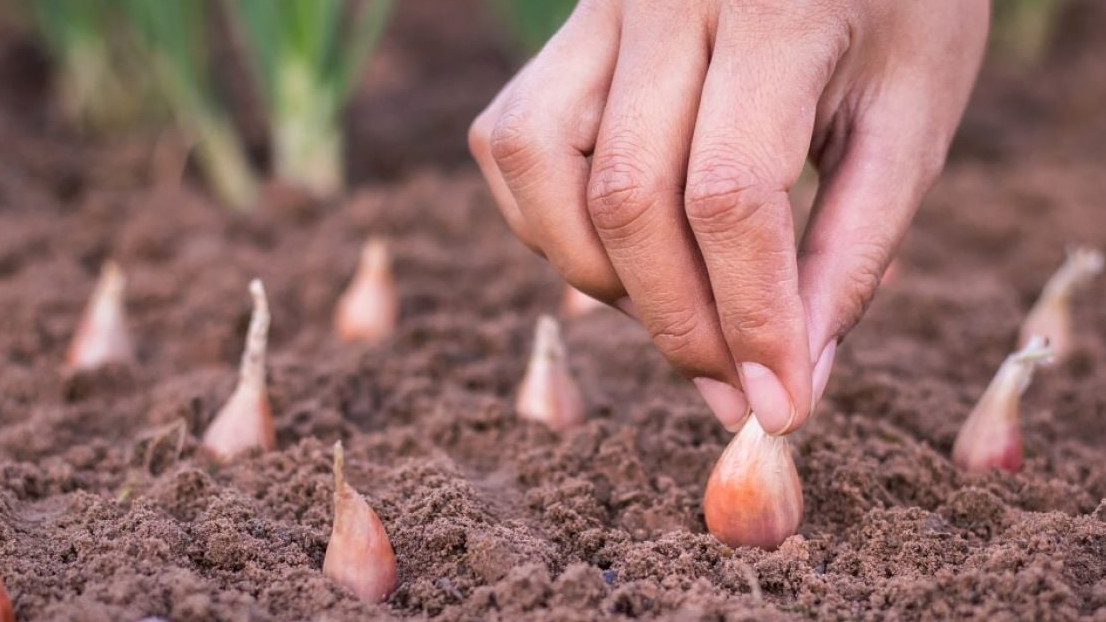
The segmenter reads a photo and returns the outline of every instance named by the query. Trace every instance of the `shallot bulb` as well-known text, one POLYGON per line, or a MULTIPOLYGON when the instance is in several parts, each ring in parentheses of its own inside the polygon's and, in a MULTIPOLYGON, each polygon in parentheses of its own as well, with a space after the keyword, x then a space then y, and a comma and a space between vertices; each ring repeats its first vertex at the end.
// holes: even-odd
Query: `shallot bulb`
POLYGON ((363 497, 346 482, 343 472, 344 462, 342 445, 339 440, 334 447, 334 478, 335 482, 334 517, 331 536, 327 548, 323 565, 323 574, 352 592, 362 600, 374 604, 385 600, 396 586, 397 575, 395 555, 382 522, 363 497))
POLYGON ((66 365, 69 369, 79 370, 96 368, 108 363, 129 361, 134 358, 128 330, 124 305, 125 277, 118 264, 109 261, 103 266, 100 278, 94 290, 82 317, 67 354, 66 365))
POLYGON ((516 410, 521 417, 541 422, 554 429, 561 430, 577 426, 584 421, 584 405, 580 392, 568 366, 566 351, 557 321, 548 315, 543 315, 538 319, 533 348, 525 375, 520 385, 516 401, 516 410))
POLYGON ((704 495, 704 513, 708 530, 720 541, 730 546, 754 546, 773 550, 797 531, 803 512, 803 499, 801 485, 786 437, 767 435, 755 416, 750 416, 719 458, 709 478, 704 495))
POLYGON ((1055 359, 1063 360, 1072 352, 1074 345, 1071 311, 1071 296, 1076 287, 1088 281, 1103 271, 1104 265, 1103 253, 1098 250, 1086 248, 1076 248, 1069 251, 1067 260, 1052 276, 1046 284, 1041 294, 1021 326, 1019 342, 1019 346, 1023 347, 1028 344, 1032 336, 1039 335, 1047 339, 1055 359))
POLYGON ((11 600, 4 586, 2 578, 0 578, 0 622, 15 622, 13 607, 11 600))
POLYGON ((347 341, 363 341, 373 343, 383 340, 394 332, 399 311, 398 296, 391 269, 391 260, 387 242, 381 239, 374 238, 367 241, 362 250, 358 271, 338 302, 334 322, 336 331, 340 338, 347 341))
POLYGON ((254 305, 241 364, 238 383, 232 395, 216 416, 204 434, 202 444, 221 460, 229 460, 255 447, 268 451, 276 448, 276 436, 266 383, 266 355, 270 313, 264 289, 260 280, 255 279, 250 284, 250 291, 254 305))
POLYGON ((1011 472, 1019 471, 1023 460, 1023 451, 1019 419, 1019 408, 1020 396, 1029 386, 1035 367, 1050 360, 1051 349, 1042 336, 1033 336, 1025 347, 1007 357, 977 404, 971 412, 957 436, 952 451, 952 458, 955 464, 967 471, 984 471, 992 469, 1001 469, 1011 472))
POLYGON ((602 308, 606 306, 604 303, 584 293, 571 285, 566 283, 561 308, 561 313, 564 318, 572 318, 585 315, 596 309, 602 308))

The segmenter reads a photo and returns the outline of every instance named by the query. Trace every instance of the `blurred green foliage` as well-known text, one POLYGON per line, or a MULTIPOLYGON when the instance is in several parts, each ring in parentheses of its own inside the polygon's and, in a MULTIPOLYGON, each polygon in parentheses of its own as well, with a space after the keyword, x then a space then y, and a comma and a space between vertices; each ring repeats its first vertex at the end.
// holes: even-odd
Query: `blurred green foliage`
POLYGON ((217 98, 209 72, 207 38, 210 4, 207 0, 120 0, 146 50, 153 73, 165 98, 182 126, 195 142, 197 157, 214 192, 229 206, 239 209, 248 209, 253 205, 257 185, 253 172, 232 122, 217 98))
POLYGON ((387 21, 394 0, 362 0, 358 2, 338 0, 230 0, 228 5, 244 37, 247 51, 256 70, 268 110, 276 174, 322 197, 335 195, 343 186, 340 116, 387 21))
POLYGON ((111 0, 28 0, 26 7, 33 25, 41 36, 57 67, 56 82, 62 105, 69 116, 79 126, 99 131, 107 131, 132 126, 154 114, 156 107, 151 100, 151 87, 147 68, 136 60, 135 42, 125 26, 120 4, 111 0))
MULTIPOLYGON (((64 107, 80 126, 110 130, 133 122, 158 99, 150 96, 154 84, 197 144, 198 156, 217 194, 232 205, 244 206, 252 202, 256 185, 252 168, 209 76, 207 36, 213 0, 3 0, 28 15, 57 63, 59 90, 64 107)), ((268 112, 274 173, 321 195, 331 195, 343 188, 341 115, 384 28, 395 0, 222 0, 240 36, 268 112)), ((991 49, 1002 60, 1023 64, 1037 61, 1046 51, 1059 14, 1069 0, 995 0, 991 49)), ((526 56, 537 52, 573 11, 577 0, 487 0, 526 56)))
POLYGON ((1046 52, 1055 28, 1057 16, 1066 4, 1066 0, 996 0, 993 4, 993 15, 990 45, 992 52, 1003 60, 1018 63, 1034 63, 1042 58, 1046 52))
POLYGON ((306 65, 317 82, 336 95, 332 99, 343 100, 350 95, 369 56, 379 39, 395 0, 364 0, 360 2, 341 0, 231 0, 230 4, 239 23, 248 37, 254 62, 271 97, 276 98, 276 90, 283 68, 292 65, 306 65))
POLYGON ((576 0, 491 0, 516 41, 521 47, 523 52, 528 55, 536 53, 555 32, 561 27, 576 5, 576 0))
MULTIPOLYGON (((257 185, 254 172, 230 117, 218 97, 210 70, 208 30, 216 21, 211 0, 2 0, 14 14, 28 16, 56 61, 60 91, 67 110, 80 126, 110 126, 111 130, 134 123, 137 109, 149 108, 151 102, 165 102, 195 144, 197 158, 215 194, 231 206, 245 208, 253 204, 257 185)), ((275 174, 327 197, 343 188, 341 115, 386 24, 394 0, 225 0, 223 5, 242 36, 243 48, 258 77, 261 98, 269 113, 275 174)))
MULTIPOLYGON (((998 54, 1018 62, 1032 61, 1039 58, 1045 51, 1055 23, 1055 17, 1067 0, 994 0, 994 7, 991 47, 998 54)), ((575 6, 577 0, 488 0, 493 4, 506 27, 527 55, 535 54, 564 22, 575 6)))

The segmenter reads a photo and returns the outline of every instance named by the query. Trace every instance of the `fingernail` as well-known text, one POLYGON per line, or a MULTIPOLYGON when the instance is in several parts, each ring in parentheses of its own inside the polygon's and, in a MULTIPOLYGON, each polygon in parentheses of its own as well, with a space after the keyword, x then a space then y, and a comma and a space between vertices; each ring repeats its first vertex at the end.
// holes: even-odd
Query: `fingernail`
POLYGON ((719 420, 728 431, 735 432, 739 431, 750 412, 748 401, 742 391, 728 384, 706 377, 697 377, 693 382, 708 405, 719 420))
POLYGON ((765 366, 757 363, 743 363, 741 367, 742 385, 752 410, 756 415, 764 430, 769 434, 776 435, 788 430, 792 424, 796 415, 789 393, 775 374, 765 366))
POLYGON ((834 363, 837 344, 836 340, 831 340, 823 350, 817 362, 814 367, 812 375, 812 395, 811 412, 813 412, 815 407, 822 397, 826 388, 834 363))
POLYGON ((635 320, 640 321, 640 317, 637 310, 636 306, 628 296, 625 296, 615 301, 614 305, 625 314, 635 320))

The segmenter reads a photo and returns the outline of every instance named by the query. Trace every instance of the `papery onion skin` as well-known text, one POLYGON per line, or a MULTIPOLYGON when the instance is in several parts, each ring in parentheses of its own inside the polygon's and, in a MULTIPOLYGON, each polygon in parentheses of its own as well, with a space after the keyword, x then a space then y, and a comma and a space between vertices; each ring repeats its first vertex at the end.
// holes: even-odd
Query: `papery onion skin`
POLYGON ((797 531, 802 518, 803 504, 801 484, 786 437, 773 437, 764 432, 755 416, 750 416, 718 460, 707 483, 704 499, 704 513, 708 529, 717 539, 730 546, 752 546, 773 550, 797 531))

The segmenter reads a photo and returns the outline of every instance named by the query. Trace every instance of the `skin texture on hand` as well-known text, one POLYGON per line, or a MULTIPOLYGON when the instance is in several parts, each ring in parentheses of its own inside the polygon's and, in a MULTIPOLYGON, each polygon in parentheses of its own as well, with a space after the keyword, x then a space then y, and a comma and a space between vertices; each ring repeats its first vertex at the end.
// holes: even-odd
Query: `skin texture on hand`
POLYGON ((750 408, 770 434, 790 433, 805 421, 828 381, 838 340, 860 319, 923 196, 938 175, 972 87, 985 46, 990 10, 989 0, 927 0, 923 3, 865 0, 581 0, 566 24, 497 96, 470 128, 470 146, 511 229, 575 287, 640 319, 665 357, 696 386, 723 424, 737 430, 750 408), (809 158, 819 170, 821 183, 809 224, 797 248, 787 193, 809 158))

